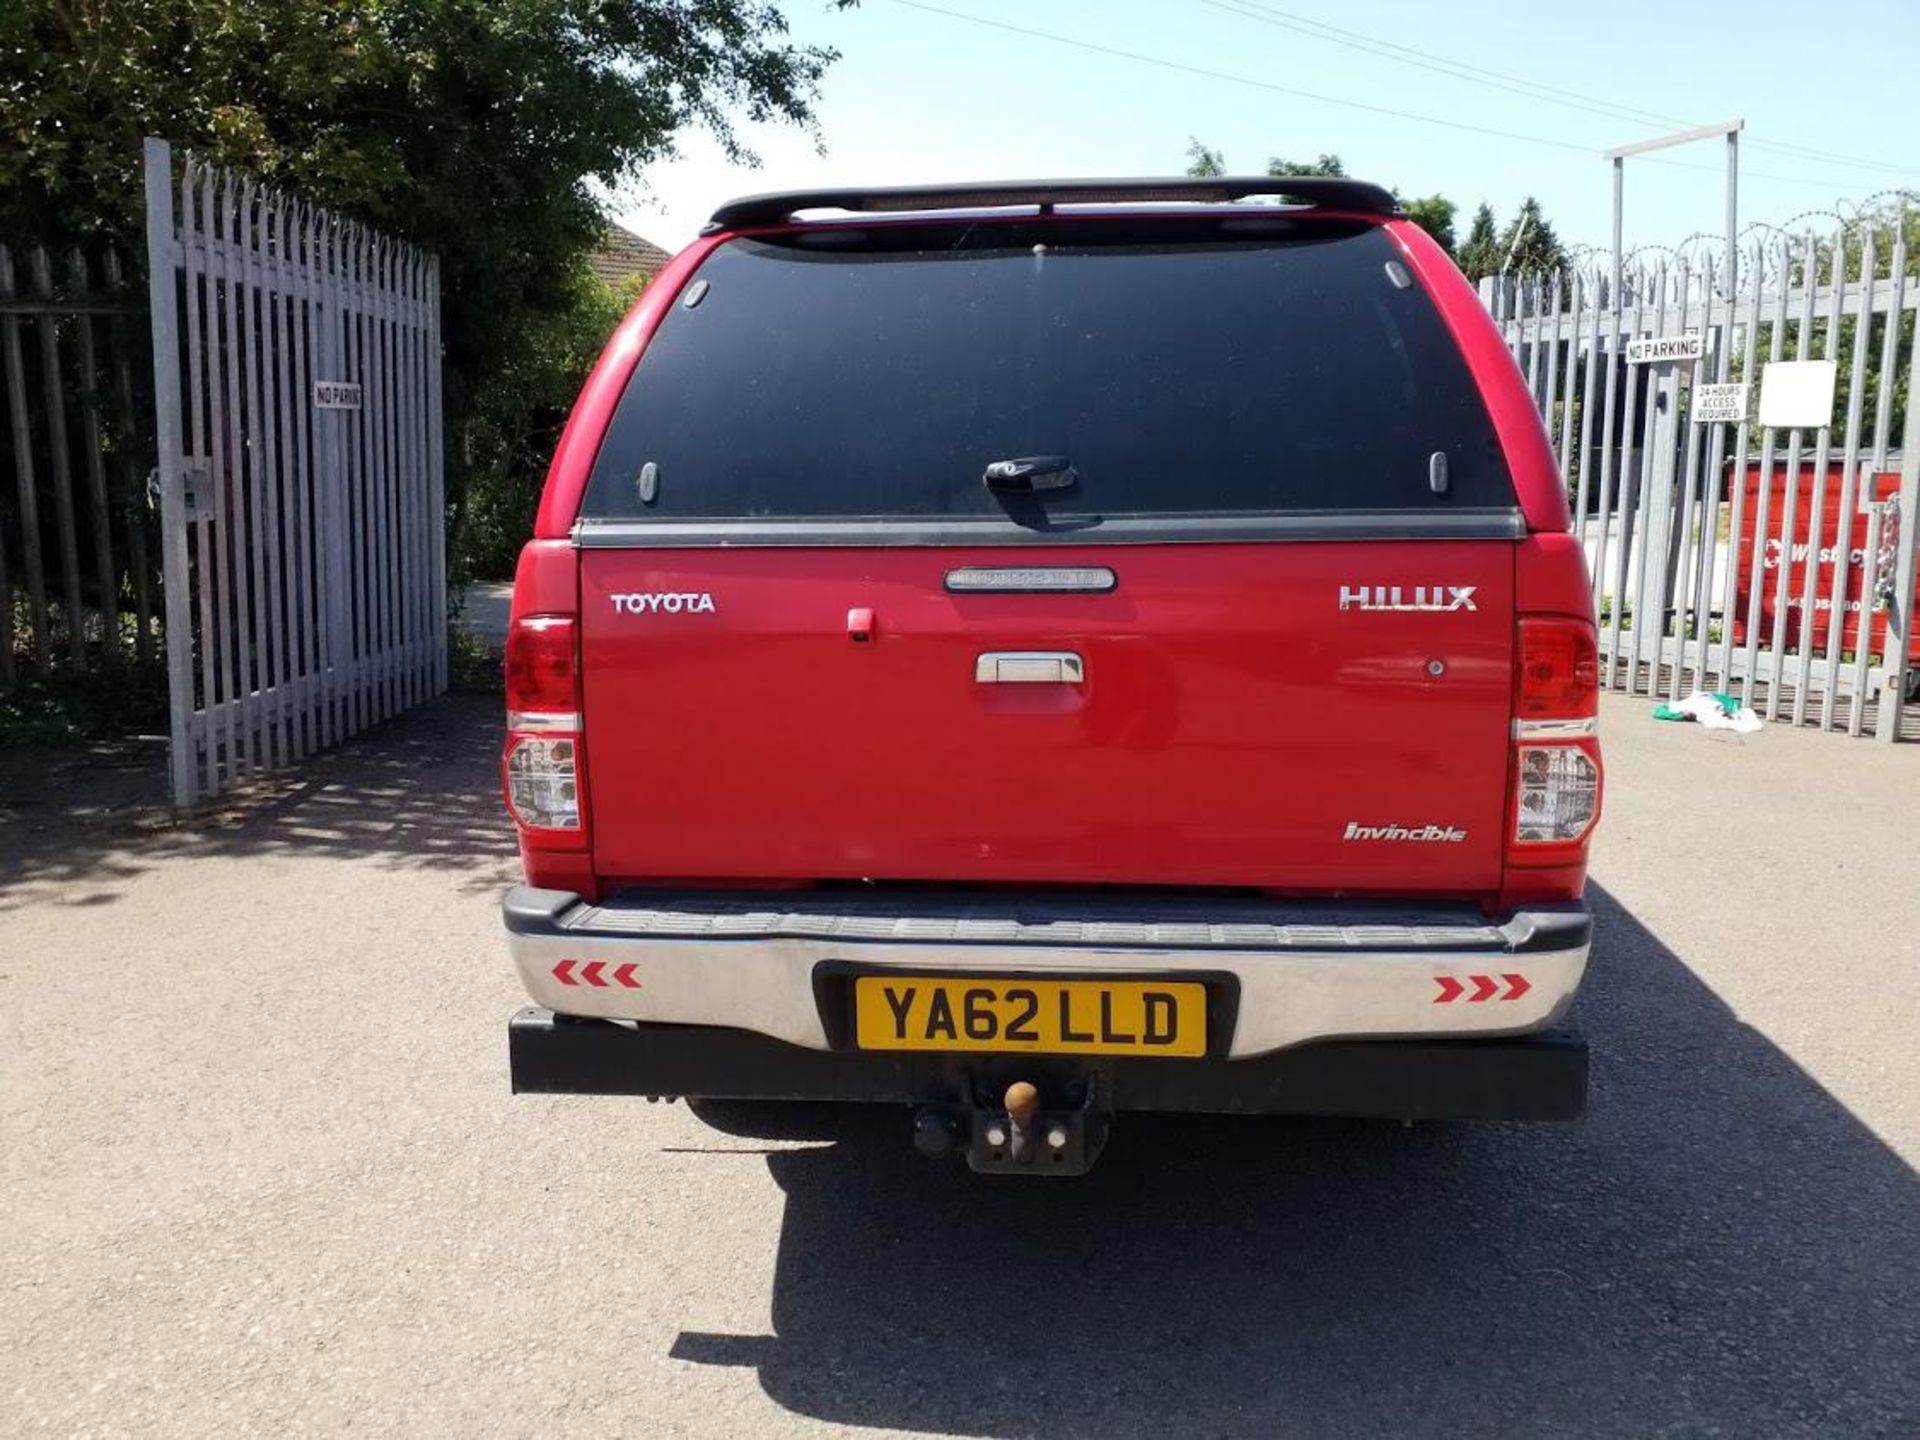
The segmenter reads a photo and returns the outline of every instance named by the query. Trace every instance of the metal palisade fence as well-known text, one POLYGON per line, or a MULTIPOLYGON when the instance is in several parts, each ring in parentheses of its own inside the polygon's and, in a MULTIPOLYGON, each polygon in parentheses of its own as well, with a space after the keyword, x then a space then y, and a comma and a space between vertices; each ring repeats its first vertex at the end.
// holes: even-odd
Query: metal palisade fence
POLYGON ((13 249, 0 242, 0 505, 0 687, 17 679, 17 647, 34 673, 107 667, 150 658, 157 632, 145 484, 146 450, 133 378, 136 366, 145 367, 143 305, 135 288, 123 282, 118 255, 70 249, 56 256, 40 245, 13 249))
POLYGON ((162 549, 171 711, 171 782, 176 805, 185 806, 246 776, 297 759, 446 689, 446 632, 438 266, 435 256, 188 156, 177 172, 167 143, 148 139, 144 152, 162 549))
POLYGON ((1586 553, 1600 617, 1601 679, 1610 688, 1675 699, 1696 690, 1730 692, 1770 719, 1892 739, 1920 734, 1920 636, 1914 624, 1916 541, 1920 539, 1920 407, 1910 402, 1920 344, 1914 215, 1901 209, 1804 234, 1775 234, 1737 256, 1737 286, 1729 287, 1724 253, 1625 266, 1619 276, 1578 271, 1481 285, 1547 425, 1586 553))

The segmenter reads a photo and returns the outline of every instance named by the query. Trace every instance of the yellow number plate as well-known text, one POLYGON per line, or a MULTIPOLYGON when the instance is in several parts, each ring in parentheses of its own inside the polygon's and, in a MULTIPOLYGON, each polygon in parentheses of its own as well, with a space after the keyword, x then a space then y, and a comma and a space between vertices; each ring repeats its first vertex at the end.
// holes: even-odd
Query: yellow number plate
POLYGON ((887 1050, 1031 1052, 1185 1057, 1201 1057, 1206 1050, 1205 987, 1198 982, 905 977, 872 975, 855 979, 856 1044, 863 1049, 887 1050))

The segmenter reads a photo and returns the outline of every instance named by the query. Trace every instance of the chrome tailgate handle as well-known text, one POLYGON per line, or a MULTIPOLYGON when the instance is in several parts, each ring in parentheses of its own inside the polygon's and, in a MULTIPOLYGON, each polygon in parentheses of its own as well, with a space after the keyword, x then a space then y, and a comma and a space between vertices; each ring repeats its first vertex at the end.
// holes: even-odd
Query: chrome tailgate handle
POLYGON ((981 683, 1081 683, 1084 678, 1084 665, 1079 653, 1064 651, 1006 651, 981 653, 976 660, 976 682, 981 683))

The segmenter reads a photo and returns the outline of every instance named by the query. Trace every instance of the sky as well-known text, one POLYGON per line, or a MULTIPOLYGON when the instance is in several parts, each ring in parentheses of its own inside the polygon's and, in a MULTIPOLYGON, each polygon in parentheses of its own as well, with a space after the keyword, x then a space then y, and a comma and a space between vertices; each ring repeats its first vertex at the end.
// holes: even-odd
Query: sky
MULTIPOLYGON (((1852 0, 1832 11, 1797 0, 1745 0, 1738 6, 1667 0, 1615 0, 1603 7, 1446 0, 867 0, 843 12, 825 0, 781 0, 795 41, 841 52, 822 82, 817 139, 791 127, 740 125, 759 167, 734 165, 704 133, 685 136, 680 158, 652 166, 614 198, 620 222, 671 250, 686 245, 721 200, 758 191, 816 186, 1182 173, 1191 137, 1225 153, 1229 173, 1262 172, 1270 156, 1340 155, 1349 173, 1415 196, 1438 192, 1460 204, 1460 228, 1484 199, 1504 222, 1526 194, 1536 195, 1564 243, 1609 244, 1611 185, 1604 149, 1712 122, 1742 117, 1740 221, 1833 223, 1820 215, 1895 186, 1920 190, 1920 124, 1897 62, 1920 42, 1920 0, 1852 0)), ((1724 228, 1725 143, 1714 140, 1626 161, 1625 230, 1628 245, 1666 245, 1724 228)))

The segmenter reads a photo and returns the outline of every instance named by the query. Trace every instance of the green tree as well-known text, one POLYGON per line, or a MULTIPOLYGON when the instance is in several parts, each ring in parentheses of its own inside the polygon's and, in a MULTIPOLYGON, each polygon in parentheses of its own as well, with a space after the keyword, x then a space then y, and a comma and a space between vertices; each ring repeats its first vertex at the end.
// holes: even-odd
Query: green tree
POLYGON ((1313 176, 1339 178, 1347 178, 1347 172, 1340 157, 1336 154, 1321 154, 1316 160, 1309 162, 1298 161, 1276 156, 1268 159, 1265 173, 1270 176, 1313 176))
MULTIPOLYGON (((497 380, 564 351, 574 366, 583 314, 599 325, 605 312, 582 282, 584 260, 604 228, 606 196, 673 150, 675 137, 691 127, 711 131, 734 159, 749 159, 730 117, 811 125, 817 85, 833 53, 789 43, 781 9, 767 0, 209 0, 0 0, 0 231, 53 242, 108 236, 130 257, 144 256, 139 161, 141 136, 153 134, 418 242, 441 256, 449 418, 449 488, 456 520, 488 428, 517 421, 483 413, 497 380)), ((537 467, 518 483, 537 486, 537 467)))
MULTIPOLYGON (((1323 154, 1311 162, 1292 161, 1279 157, 1269 158, 1264 174, 1274 177, 1306 176, 1345 177, 1347 173, 1339 156, 1334 154, 1323 154)), ((1223 151, 1209 147, 1197 138, 1190 136, 1186 174, 1197 177, 1219 177, 1228 173, 1223 151)))
MULTIPOLYGON (((1410 218, 1423 227, 1451 255, 1454 247, 1454 218, 1457 207, 1438 194, 1402 201, 1410 218)), ((1340 155, 1324 152, 1314 161, 1296 161, 1277 156, 1269 159, 1265 173, 1270 176, 1310 176, 1346 178, 1348 174, 1340 155)), ((1208 177, 1225 175, 1226 169, 1223 152, 1208 147, 1196 138, 1190 137, 1187 174, 1208 177)))
POLYGON ((1476 209, 1465 241, 1461 243, 1454 258, 1468 279, 1475 281, 1498 270, 1504 253, 1500 250, 1494 213, 1490 205, 1483 201, 1476 209))
POLYGON ((1505 267, 1509 273, 1544 273, 1561 268, 1565 262, 1565 253, 1550 223, 1545 218, 1535 197, 1528 195, 1498 240, 1499 258, 1493 266, 1494 271, 1505 267))
MULTIPOLYGON (((1767 244, 1767 263, 1781 264, 1794 287, 1807 284, 1811 241, 1811 273, 1817 287, 1834 284, 1835 244, 1840 245, 1839 265, 1852 294, 1857 294, 1865 275, 1865 242, 1870 232, 1874 239, 1873 274, 1883 296, 1892 277, 1896 237, 1903 232, 1905 255, 1920 253, 1920 209, 1897 197, 1861 209, 1839 233, 1776 233, 1767 244)), ((1862 434, 1873 435, 1883 387, 1887 392, 1889 436, 1903 436, 1914 374, 1899 358, 1912 353, 1915 314, 1909 310, 1897 319, 1892 353, 1896 360, 1889 384, 1882 385, 1889 317, 1883 312, 1870 321, 1861 358, 1862 434)), ((1836 393, 1832 412, 1834 445, 1843 444, 1850 411, 1855 350, 1863 344, 1858 315, 1844 315, 1835 333, 1821 306, 1807 335, 1808 354, 1837 361, 1836 393)), ((1763 319, 1754 342, 1757 356, 1769 353, 1774 326, 1763 319)), ((1783 351, 1792 356, 1798 344, 1798 322, 1788 321, 1783 351)), ((1751 253, 1743 255, 1742 291, 1754 283, 1755 267, 1751 253)), ((1733 366, 1739 379, 1745 358, 1736 352, 1733 366)))
POLYGON ((1195 137, 1191 137, 1186 156, 1189 162, 1185 173, 1190 176, 1204 178, 1220 177, 1226 174, 1223 152, 1210 149, 1195 137))
POLYGON ((482 578, 510 576, 520 548, 530 534, 540 486, 552 449, 585 376, 613 330, 644 288, 637 279, 616 289, 582 266, 573 271, 572 292, 563 308, 548 313, 499 364, 477 377, 470 397, 463 440, 470 479, 456 517, 461 538, 460 557, 464 574, 482 578))
POLYGON ((1453 202, 1438 194, 1423 197, 1401 198, 1401 205, 1411 219, 1422 228, 1451 256, 1455 251, 1455 235, 1454 222, 1457 211, 1453 202))

